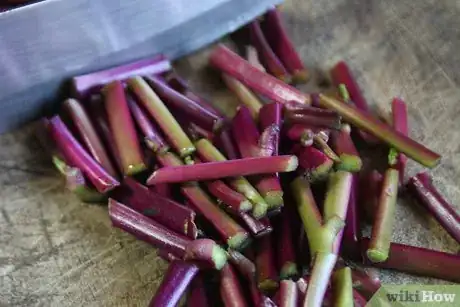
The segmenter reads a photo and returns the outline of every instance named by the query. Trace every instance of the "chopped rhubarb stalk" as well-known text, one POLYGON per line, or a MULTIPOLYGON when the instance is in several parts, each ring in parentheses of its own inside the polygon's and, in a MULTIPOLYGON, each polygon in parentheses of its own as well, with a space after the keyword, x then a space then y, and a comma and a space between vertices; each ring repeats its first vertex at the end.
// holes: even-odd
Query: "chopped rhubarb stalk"
POLYGON ((272 75, 281 80, 289 84, 291 78, 280 60, 270 47, 262 30, 258 20, 254 20, 248 25, 251 41, 254 46, 257 50, 260 59, 264 66, 272 75))
POLYGON ((259 111, 262 106, 262 103, 256 95, 245 85, 233 77, 224 73, 223 72, 222 78, 227 87, 231 90, 242 104, 248 108, 253 118, 257 120, 259 111))
POLYGON ((153 77, 146 77, 147 81, 154 91, 165 103, 169 107, 175 110, 179 110, 182 113, 192 122, 210 131, 218 130, 222 124, 222 119, 206 109, 194 101, 186 97, 179 92, 170 87, 160 79, 152 76, 153 77))
POLYGON ((340 158, 332 149, 328 144, 324 137, 326 135, 321 134, 321 132, 313 135, 313 141, 315 146, 317 147, 326 155, 332 160, 337 163, 341 162, 340 158))
POLYGON ((122 165, 122 170, 124 175, 134 175, 145 170, 146 170, 137 134, 128 106, 123 86, 120 81, 114 81, 104 87, 103 92, 105 99, 105 105, 111 130, 117 147, 117 151, 120 157, 122 165))
POLYGON ((151 300, 148 307, 156 307, 160 306, 167 307, 172 307, 176 306, 192 281, 199 271, 199 269, 197 265, 190 262, 180 261, 181 260, 171 262, 155 295, 151 300))
POLYGON ((326 178, 333 166, 333 161, 326 155, 321 151, 311 146, 306 147, 302 146, 294 146, 292 152, 295 153, 299 161, 299 165, 303 171, 303 175, 311 182, 319 181, 326 178))
POLYGON ((172 72, 165 77, 165 79, 169 86, 183 95, 188 98, 192 100, 211 113, 218 117, 223 117, 220 111, 213 107, 212 104, 201 97, 192 92, 185 80, 181 78, 176 74, 172 72))
POLYGON ((159 169, 153 172, 147 181, 148 186, 160 183, 177 183, 191 181, 209 180, 232 177, 261 174, 268 174, 280 172, 290 172, 297 169, 298 161, 296 156, 287 155, 283 156, 251 158, 223 161, 221 162, 211 162, 192 165, 186 165, 174 167, 168 167, 159 169))
POLYGON ((343 254, 349 258, 353 260, 360 260, 359 243, 361 237, 361 231, 360 224, 359 213, 357 205, 358 189, 358 179, 357 174, 353 174, 352 185, 350 193, 349 200, 348 209, 346 217, 346 224, 344 230, 342 249, 343 254))
POLYGON ((107 201, 107 197, 103 194, 100 193, 86 183, 86 180, 82 172, 77 168, 65 166, 62 172, 65 177, 66 181, 66 187, 82 201, 88 203, 104 203, 107 201))
POLYGON ((256 276, 256 267, 254 263, 248 258, 239 252, 234 250, 229 250, 228 252, 229 258, 229 262, 233 264, 234 266, 239 272, 241 274, 248 280, 253 280, 256 276))
POLYGON ((374 262, 384 262, 389 256, 391 240, 393 231, 393 227, 395 219, 396 204, 398 191, 399 177, 399 171, 391 168, 385 172, 377 210, 375 220, 372 229, 372 233, 368 251, 367 252, 367 257, 374 262))
POLYGON ((117 177, 117 174, 103 145, 84 107, 76 99, 67 99, 63 104, 65 111, 69 114, 76 129, 82 141, 95 160, 112 176, 117 177))
MULTIPOLYGON (((460 266, 460 255, 446 253, 424 248, 400 244, 392 242, 388 259, 386 261, 378 263, 373 263, 367 260, 365 264, 385 269, 390 269, 406 273, 420 276, 436 278, 450 281, 460 283, 460 275, 458 274, 460 266)), ((361 242, 362 244, 362 251, 364 252, 368 249, 369 239, 363 238, 361 242)))
POLYGON ((368 269, 352 268, 352 275, 353 287, 357 290, 369 301, 375 293, 380 289, 381 285, 380 279, 373 273, 367 272, 370 270, 376 270, 374 269, 368 269))
POLYGON ((135 101, 130 95, 127 95, 127 99, 130 110, 133 117, 141 131, 144 137, 144 141, 148 148, 155 152, 163 153, 169 150, 169 147, 164 140, 160 133, 156 128, 142 108, 135 101))
POLYGON ((237 249, 242 249, 248 244, 249 238, 249 233, 245 230, 215 204, 213 200, 195 183, 189 183, 182 186, 181 189, 182 193, 196 211, 202 214, 214 227, 219 233, 222 238, 230 248, 237 249))
POLYGON ((258 288, 262 290, 265 293, 270 293, 278 288, 278 273, 276 269, 274 251, 271 234, 261 238, 257 241, 257 245, 255 262, 257 270, 257 278, 258 288))
MULTIPOLYGON (((253 211, 254 217, 259 218, 263 217, 266 213, 268 205, 264 199, 259 193, 245 178, 240 176, 241 177, 232 178, 227 181, 233 189, 242 194, 248 199, 250 200, 253 205, 253 209, 258 209, 253 211)), ((221 161, 227 161, 225 157, 214 147, 212 143, 205 139, 202 139, 195 143, 198 153, 203 160, 207 162, 221 161)))
POLYGON ((287 110, 284 117, 287 122, 291 124, 301 124, 314 126, 323 128, 328 129, 340 129, 341 124, 341 120, 339 116, 334 112, 327 110, 322 109, 308 106, 308 108, 305 108, 300 111, 293 111, 287 110))
POLYGON ((299 273, 297 268, 296 259, 296 247, 294 244, 292 231, 291 227, 292 223, 291 217, 295 214, 294 209, 289 206, 285 206, 281 212, 279 221, 275 228, 276 248, 278 267, 280 271, 280 279, 287 279, 296 277, 299 273))
POLYGON ((96 162, 84 149, 73 136, 69 130, 60 118, 59 116, 54 116, 49 121, 49 128, 50 134, 58 149, 62 154, 66 161, 68 161, 69 165, 80 169, 88 178, 95 187, 100 193, 105 193, 119 185, 118 181, 103 169, 101 165, 96 162))
POLYGON ((187 307, 210 307, 212 306, 210 300, 207 295, 206 291, 205 284, 201 275, 197 275, 193 280, 190 287, 191 288, 188 294, 187 299, 187 307))
POLYGON ((172 230, 178 233, 189 236, 194 239, 197 237, 197 228, 195 224, 195 212, 188 208, 158 194, 144 186, 138 183, 132 178, 126 177, 121 187, 115 190, 110 196, 114 198, 140 213, 151 218, 172 230))
POLYGON ((348 124, 344 124, 339 131, 332 131, 332 135, 331 139, 332 143, 332 147, 334 151, 340 158, 340 163, 338 163, 337 168, 343 170, 353 172, 357 172, 361 170, 362 165, 362 161, 350 135, 351 129, 348 124))
MULTIPOLYGON (((408 137, 408 126, 407 107, 405 103, 402 99, 398 98, 394 98, 392 102, 392 124, 394 129, 399 132, 408 137)), ((391 165, 399 170, 400 184, 404 184, 404 179, 405 167, 407 163, 407 157, 403 154, 397 153, 394 161, 390 161, 390 165, 391 165)))
POLYGON ((382 190, 383 176, 380 172, 376 170, 372 170, 371 172, 364 174, 362 178, 360 178, 360 186, 363 187, 359 189, 359 197, 360 209, 364 214, 368 221, 373 221, 378 207, 379 196, 382 190))
POLYGON ((279 299, 279 306, 282 307, 297 307, 298 305, 298 290, 297 286, 295 282, 291 280, 283 280, 280 282, 279 299))
POLYGON ((222 71, 234 77, 254 91, 276 102, 285 103, 293 100, 302 103, 310 104, 310 96, 306 95, 295 88, 272 76, 261 71, 257 68, 253 66, 235 53, 223 45, 220 45, 212 52, 210 60, 211 64, 222 71))
POLYGON ((441 157, 436 153, 428 149, 422 145, 395 130, 366 113, 341 102, 333 98, 320 94, 321 104, 325 107, 333 110, 337 112, 342 116, 344 120, 355 126, 368 132, 393 147, 397 150, 425 166, 432 168, 438 164, 441 157))
POLYGON ((109 215, 112 222, 113 226, 119 228, 148 243, 154 246, 168 251, 181 259, 186 260, 196 261, 205 267, 220 269, 224 266, 227 261, 226 251, 210 239, 201 239, 195 240, 181 235, 170 230, 162 225, 147 217, 112 199, 109 199, 109 215))
POLYGON ((228 127, 224 127, 220 132, 217 137, 217 138, 216 142, 219 148, 220 149, 225 153, 226 157, 231 160, 236 159, 238 159, 240 156, 237 149, 235 144, 231 133, 231 129, 228 127))
POLYGON ((129 87, 135 94, 139 101, 155 120, 162 130, 176 151, 184 158, 192 154, 195 150, 195 149, 192 143, 180 126, 174 117, 157 95, 141 77, 129 78, 128 83, 129 87))
POLYGON ((428 173, 420 173, 415 176, 411 177, 407 185, 408 190, 418 201, 422 206, 426 208, 429 212, 456 241, 460 243, 460 216, 453 207, 436 188, 433 184, 431 178, 428 173))
POLYGON ((211 194, 226 205, 231 207, 234 210, 238 212, 244 212, 248 211, 252 209, 252 204, 248 201, 246 197, 230 188, 226 183, 220 180, 217 180, 206 183, 206 185, 210 193, 211 194))
POLYGON ((293 77, 294 81, 301 83, 307 82, 309 78, 308 72, 304 66, 300 57, 296 51, 294 45, 290 39, 283 26, 281 17, 279 11, 275 8, 271 8, 264 16, 264 20, 262 24, 265 36, 272 49, 282 62, 286 68, 293 77))
POLYGON ((131 77, 141 75, 149 75, 160 74, 171 70, 171 64, 164 56, 160 55, 150 59, 146 59, 116 67, 109 69, 75 77, 72 80, 73 90, 78 98, 83 99, 93 93, 97 93, 104 85, 117 80, 125 80, 131 77))
POLYGON ((260 109, 259 114, 259 126, 262 133, 261 139, 263 139, 264 134, 269 133, 269 136, 274 137, 273 144, 274 142, 274 150, 273 155, 278 155, 279 142, 280 138, 280 132, 282 124, 282 104, 274 102, 272 103, 266 104, 260 109))
POLYGON ((227 263, 220 272, 220 278, 221 276, 220 285, 220 291, 221 297, 226 307, 244 307, 248 306, 244 295, 243 290, 238 277, 234 269, 230 263, 227 263))
POLYGON ((273 229, 268 218, 266 217, 259 219, 254 218, 253 216, 247 213, 243 212, 237 212, 239 213, 235 213, 244 225, 251 233, 254 237, 259 238, 264 236, 272 232, 274 230, 273 229))
POLYGON ((107 115, 103 101, 102 95, 92 95, 88 102, 89 111, 93 124, 104 143, 112 160, 118 174, 121 174, 122 166, 121 160, 114 138, 113 133, 111 132, 108 120, 107 115))

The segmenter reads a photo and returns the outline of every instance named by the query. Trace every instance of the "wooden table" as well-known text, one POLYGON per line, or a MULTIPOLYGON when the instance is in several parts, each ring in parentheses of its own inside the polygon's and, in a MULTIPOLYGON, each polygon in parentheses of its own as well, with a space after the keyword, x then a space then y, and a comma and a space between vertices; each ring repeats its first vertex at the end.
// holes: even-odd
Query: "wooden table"
MULTIPOLYGON (((105 207, 82 204, 64 188, 63 181, 52 168, 33 135, 33 124, 18 131, 0 136, 0 306, 146 306, 159 284, 165 265, 152 248, 110 227, 105 207)), ((402 96, 409 104, 411 136, 443 154, 442 164, 430 172, 441 190, 460 210, 460 92, 457 87, 460 80, 459 7, 455 1, 369 0, 331 0, 327 1, 290 0, 283 6, 286 26, 306 64, 314 71, 326 71, 337 61, 343 59, 350 64, 370 103, 388 110, 391 97, 402 96)), ((457 253, 460 247, 434 220, 412 202, 402 199, 398 204, 394 241, 457 253)), ((237 103, 222 87, 221 83, 207 66, 208 49, 177 62, 179 71, 190 79, 197 92, 208 94, 215 104, 232 113, 237 103)), ((413 283, 442 282, 397 273, 381 272, 384 283, 413 283)), ((414 174, 422 168, 411 161, 407 173, 414 174)), ((321 75, 317 74, 307 89, 314 88, 321 75)))

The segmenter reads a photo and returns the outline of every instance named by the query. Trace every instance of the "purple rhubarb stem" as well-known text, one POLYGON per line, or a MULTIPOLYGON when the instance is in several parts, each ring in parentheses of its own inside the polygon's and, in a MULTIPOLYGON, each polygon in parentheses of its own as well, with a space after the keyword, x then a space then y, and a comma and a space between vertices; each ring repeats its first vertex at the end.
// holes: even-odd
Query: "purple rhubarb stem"
POLYGON ((293 147, 292 152, 295 153, 299 161, 299 165, 303 172, 303 174, 310 182, 314 182, 319 181, 327 177, 333 166, 333 161, 326 155, 321 151, 312 146, 305 147, 297 145, 293 147))
MULTIPOLYGON (((406 136, 408 136, 408 122, 407 107, 404 101, 400 98, 394 98, 392 102, 392 120, 393 128, 397 131, 401 133, 406 136)), ((404 154, 398 153, 396 157, 396 163, 392 166, 398 169, 399 171, 400 184, 404 184, 405 167, 407 163, 407 158, 404 154)))
POLYGON ((163 153, 169 150, 169 147, 164 140, 160 133, 151 121, 150 119, 144 111, 130 95, 127 95, 127 101, 132 115, 144 138, 144 141, 148 148, 155 152, 163 153))
POLYGON ((251 233, 254 237, 259 238, 267 235, 273 231, 273 229, 268 218, 266 217, 259 219, 254 218, 253 216, 248 213, 242 212, 238 212, 237 215, 242 222, 251 233))
POLYGON ((160 79, 155 77, 145 77, 148 83, 154 91, 165 103, 168 107, 181 112, 192 122, 208 130, 213 131, 218 130, 222 124, 222 118, 204 108, 199 104, 183 95, 179 92, 173 89, 160 79))
POLYGON ((193 280, 190 286, 190 290, 187 297, 187 307, 211 307, 211 303, 206 293, 205 282, 204 284, 203 278, 200 274, 193 279, 193 280))
POLYGON ((121 175, 122 165, 121 159, 112 133, 111 132, 103 100, 101 95, 92 95, 88 102, 89 112, 92 119, 93 124, 104 143, 113 162, 117 169, 117 173, 121 175))
POLYGON ((257 49, 259 57, 264 66, 272 75, 281 80, 289 84, 291 78, 280 60, 277 56, 273 51, 268 43, 262 30, 258 20, 257 19, 253 21, 248 25, 249 31, 252 45, 257 49))
POLYGON ((295 214, 294 210, 289 206, 285 206, 281 212, 279 222, 276 226, 275 231, 276 244, 276 248, 278 267, 280 271, 280 279, 287 279, 292 278, 297 276, 299 272, 298 272, 296 260, 296 246, 294 245, 292 229, 292 221, 291 217, 295 214))
POLYGON ((262 137, 266 131, 270 131, 270 137, 273 132, 275 137, 273 141, 274 147, 273 155, 278 155, 278 151, 280 138, 280 132, 282 124, 282 104, 274 102, 272 103, 266 104, 260 109, 259 114, 259 126, 262 133, 262 137))
POLYGON ((59 116, 53 116, 49 122, 49 129, 51 137, 66 160, 70 165, 79 169, 84 173, 95 187, 100 193, 105 193, 119 185, 118 181, 103 169, 101 165, 96 162, 85 150, 73 136, 66 126, 62 121, 59 116))
POLYGON ((319 108, 309 106, 305 106, 305 108, 298 111, 294 111, 286 110, 284 117, 287 122, 293 124, 301 124, 314 126, 323 128, 328 129, 340 129, 341 123, 341 118, 335 112, 319 108))
POLYGON ((113 226, 121 229, 131 234, 137 238, 154 246, 168 251, 181 259, 195 261, 201 264, 205 267, 220 269, 224 266, 227 260, 226 252, 218 245, 213 241, 209 239, 202 239, 194 240, 174 232, 151 219, 112 199, 109 199, 109 215, 113 226))
POLYGON ((262 25, 266 38, 272 49, 282 62, 286 68, 293 77, 294 81, 304 83, 308 81, 309 77, 308 71, 305 68, 299 55, 296 51, 293 43, 290 39, 283 26, 281 17, 279 11, 275 8, 271 8, 264 16, 264 20, 262 25))
POLYGON ((442 226, 456 241, 460 243, 460 217, 454 208, 439 192, 433 184, 431 178, 428 173, 420 173, 415 176, 410 178, 407 184, 407 189, 418 201, 421 205, 429 211, 429 212, 442 226))
POLYGON ((431 168, 435 166, 439 163, 441 157, 436 153, 428 149, 415 141, 395 130, 366 113, 333 98, 320 94, 321 105, 337 112, 347 121, 351 124, 370 133, 379 139, 387 143, 395 149, 427 167, 431 168))
POLYGON ((249 284, 251 295, 252 306, 269 307, 278 307, 278 305, 273 302, 270 298, 266 296, 258 289, 257 284, 255 281, 251 281, 253 282, 249 282, 249 284))
POLYGON ((280 130, 279 126, 278 126, 274 124, 273 125, 266 127, 262 132, 259 139, 258 146, 259 147, 261 152, 261 156, 265 156, 278 155, 279 139, 280 130))
POLYGON ((352 183, 349 199, 349 201, 344 231, 342 248, 341 250, 343 254, 350 258, 354 260, 360 260, 359 243, 361 237, 361 231, 360 224, 359 213, 357 205, 358 187, 358 179, 356 174, 353 174, 352 183))
POLYGON ((354 306, 357 307, 365 307, 367 304, 367 300, 360 292, 355 289, 353 289, 353 298, 354 306))
POLYGON ((221 162, 212 162, 190 165, 162 168, 154 171, 147 181, 148 186, 160 183, 177 183, 191 181, 210 180, 231 177, 261 174, 268 174, 280 172, 290 172, 296 170, 298 162, 297 157, 287 155, 283 156, 251 158, 223 161, 221 162))
MULTIPOLYGON (((259 193, 245 178, 240 176, 241 177, 237 177, 229 179, 228 182, 233 189, 242 194, 248 199, 250 200, 253 205, 253 214, 255 218, 261 218, 266 214, 266 210, 268 206, 263 197, 259 193)), ((214 147, 212 143, 205 139, 202 139, 195 143, 198 153, 203 160, 207 162, 222 161, 220 162, 227 161, 225 157, 214 147)))
POLYGON ((112 68, 75 77, 72 79, 73 89, 78 98, 83 99, 93 93, 97 93, 105 84, 118 80, 124 80, 134 76, 143 75, 149 75, 160 74, 171 70, 171 64, 164 56, 160 55, 150 59, 146 59, 131 63, 112 68))
POLYGON ((341 162, 337 164, 337 169, 353 172, 357 172, 361 170, 362 165, 362 161, 350 135, 351 129, 348 124, 344 124, 339 131, 332 131, 331 138, 332 148, 339 157, 341 162))
POLYGON ((234 210, 238 212, 244 212, 248 211, 252 209, 252 204, 241 194, 237 192, 230 188, 227 184, 220 180, 217 180, 206 183, 206 185, 211 195, 212 195, 234 210))
MULTIPOLYGON (((324 134, 320 133, 313 135, 313 141, 314 145, 318 148, 326 155, 332 160, 337 163, 341 162, 340 158, 332 149, 329 145, 328 143, 328 139, 329 137, 324 134)), ((301 139, 301 143, 303 143, 302 141, 301 139)))
POLYGON ((84 107, 76 99, 68 99, 62 104, 66 112, 70 117, 75 128, 85 146, 93 157, 108 173, 114 177, 118 176, 103 145, 84 107))
POLYGON ((186 97, 192 100, 203 108, 207 110, 207 112, 214 114, 217 117, 223 117, 220 111, 213 107, 211 103, 207 101, 203 98, 193 93, 186 81, 173 72, 171 72, 165 78, 166 82, 171 88, 180 93, 186 97))
POLYGON ((232 76, 253 90, 266 97, 276 102, 285 103, 292 100, 302 103, 310 103, 310 97, 293 87, 261 71, 257 68, 253 66, 235 53, 223 45, 219 45, 211 54, 210 61, 213 66, 232 76))
POLYGON ((228 250, 229 258, 229 262, 233 264, 233 265, 239 272, 241 274, 248 280, 253 280, 256 276, 256 267, 254 263, 248 258, 239 252, 234 250, 228 250))
POLYGON ((105 105, 110 127, 113 134, 118 153, 120 157, 122 165, 122 170, 124 175, 133 175, 146 170, 146 166, 144 163, 140 145, 132 118, 128 106, 123 86, 120 81, 114 81, 104 87, 103 92, 105 99, 105 105))
POLYGON ((372 171, 364 175, 360 181, 360 185, 359 196, 361 210, 366 216, 369 221, 373 221, 378 207, 379 196, 382 190, 383 176, 381 173, 376 170, 372 170, 372 171))
POLYGON ((150 302, 149 307, 156 307, 160 306, 165 307, 175 307, 190 284, 199 271, 198 265, 189 262, 181 261, 172 261, 170 264, 156 293, 150 302))
POLYGON ((265 293, 270 293, 274 291, 278 288, 278 273, 276 269, 274 251, 272 239, 272 235, 268 235, 261 238, 257 241, 256 254, 255 262, 256 266, 258 288, 262 290, 265 293))
MULTIPOLYGON (((386 261, 379 263, 373 263, 369 261, 365 262, 365 264, 375 266, 379 268, 395 270, 406 273, 420 276, 436 278, 450 281, 458 283, 460 282, 460 275, 458 274, 460 266, 460 255, 451 254, 443 252, 439 252, 434 250, 395 243, 391 243, 390 251, 388 259, 386 261)), ((369 239, 363 237, 362 242, 362 251, 366 251, 368 249, 369 239)))
POLYGON ((227 158, 231 160, 240 158, 240 156, 237 149, 229 127, 224 127, 220 132, 217 137, 217 144, 219 148, 220 149, 224 152, 227 158))
POLYGON ((295 282, 291 280, 282 280, 280 283, 280 297, 279 302, 280 300, 279 306, 282 307, 297 307, 298 303, 298 291, 297 286, 295 282))
POLYGON ((171 199, 165 198, 144 186, 138 183, 132 178, 126 177, 122 184, 122 186, 114 191, 111 195, 111 197, 117 199, 118 201, 127 205, 131 208, 149 217, 172 230, 180 234, 188 236, 194 239, 197 237, 197 228, 195 224, 195 212, 189 208, 177 203, 171 199))
POLYGON ((399 179, 399 171, 394 169, 390 168, 385 172, 376 215, 372 229, 371 239, 367 253, 367 257, 374 262, 382 262, 386 260, 389 254, 395 216, 399 179))
POLYGON ((237 275, 234 269, 230 263, 227 263, 220 272, 221 281, 220 282, 220 291, 221 297, 226 307, 243 307, 248 306, 246 302, 244 294, 237 275))
POLYGON ((177 121, 165 105, 157 95, 141 77, 135 77, 128 80, 128 86, 134 93, 140 103, 150 114, 155 120, 175 150, 179 153, 182 158, 184 158, 192 154, 195 150, 194 146, 177 121))
POLYGON ((196 183, 189 183, 181 187, 182 195, 190 202, 194 209, 200 213, 213 225, 230 248, 236 249, 240 249, 245 247, 249 240, 249 233, 245 230, 223 211, 212 200, 196 183))

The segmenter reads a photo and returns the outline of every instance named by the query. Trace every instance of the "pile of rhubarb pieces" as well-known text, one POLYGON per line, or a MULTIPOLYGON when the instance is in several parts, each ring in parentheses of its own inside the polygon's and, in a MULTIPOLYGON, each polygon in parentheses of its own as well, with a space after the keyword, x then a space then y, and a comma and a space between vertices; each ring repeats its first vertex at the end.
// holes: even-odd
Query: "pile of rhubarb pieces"
POLYGON ((251 42, 244 59, 223 45, 216 46, 210 55, 209 64, 220 73, 225 84, 241 103, 234 117, 228 118, 180 78, 165 57, 161 56, 72 78, 72 98, 65 100, 59 113, 41 120, 37 135, 52 157, 53 163, 65 178, 67 187, 84 202, 108 202, 108 214, 114 226, 157 248, 160 256, 171 264, 149 306, 176 306, 185 295, 187 306, 280 306, 284 307, 363 306, 381 286, 374 268, 394 269, 402 272, 460 282, 460 256, 391 242, 398 191, 411 194, 432 214, 453 238, 460 242, 460 219, 455 210, 436 189, 426 172, 405 180, 405 167, 408 157, 430 169, 438 164, 440 156, 408 137, 407 108, 403 99, 394 98, 391 104, 392 116, 373 116, 347 64, 342 61, 331 69, 332 90, 329 94, 300 92, 294 84, 308 82, 309 75, 282 25, 278 9, 272 9, 245 27, 251 42), (354 144, 389 153, 384 172, 366 168, 361 157, 363 151, 354 144), (362 225, 366 221, 372 224, 371 238, 362 238, 362 225))

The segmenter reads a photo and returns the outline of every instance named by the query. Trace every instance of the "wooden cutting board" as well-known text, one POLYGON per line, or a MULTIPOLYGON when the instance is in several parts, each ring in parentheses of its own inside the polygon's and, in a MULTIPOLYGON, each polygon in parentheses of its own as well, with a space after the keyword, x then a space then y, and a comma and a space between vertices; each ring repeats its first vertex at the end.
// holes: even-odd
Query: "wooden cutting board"
MULTIPOLYGON (((146 306, 159 284, 165 265, 152 248, 111 227, 104 207, 83 204, 65 190, 62 180, 52 168, 33 136, 33 125, 0 137, 0 306, 146 306)), ((371 104, 387 110, 392 97, 401 95, 409 105, 411 136, 444 155, 441 164, 431 172, 439 189, 460 211, 460 92, 458 88, 460 73, 459 7, 454 1, 370 0, 365 1, 339 0, 290 0, 283 5, 286 26, 305 62, 314 71, 327 71, 337 60, 345 59, 350 65, 371 104)), ((430 217, 409 200, 401 199, 398 204, 394 241, 456 253, 460 246, 430 217)), ((206 65, 208 49, 178 61, 178 70, 190 79, 197 92, 207 94, 213 103, 231 114, 237 104, 206 65)), ((415 283, 442 282, 398 273, 382 272, 381 277, 386 283, 415 283)), ((311 85, 305 86, 305 90, 315 88, 322 77, 316 72, 311 85)), ((411 175, 422 169, 411 161, 407 172, 411 175)))

